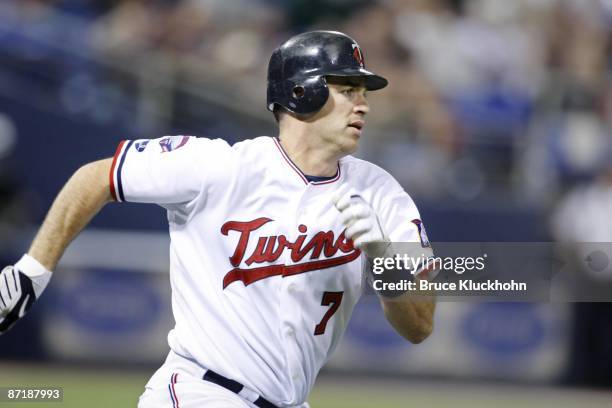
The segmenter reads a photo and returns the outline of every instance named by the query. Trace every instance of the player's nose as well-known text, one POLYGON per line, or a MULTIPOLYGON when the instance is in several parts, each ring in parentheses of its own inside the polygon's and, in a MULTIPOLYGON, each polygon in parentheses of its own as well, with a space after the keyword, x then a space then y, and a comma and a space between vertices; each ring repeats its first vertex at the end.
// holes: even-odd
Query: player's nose
POLYGON ((370 110, 369 104, 366 97, 365 93, 359 93, 359 95, 356 100, 355 103, 354 108, 354 112, 359 114, 363 116, 367 114, 370 110))

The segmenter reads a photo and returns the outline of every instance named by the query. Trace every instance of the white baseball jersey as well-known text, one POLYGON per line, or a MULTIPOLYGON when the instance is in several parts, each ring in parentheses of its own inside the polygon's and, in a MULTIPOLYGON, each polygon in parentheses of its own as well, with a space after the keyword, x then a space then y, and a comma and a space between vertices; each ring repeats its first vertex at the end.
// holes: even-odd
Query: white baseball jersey
POLYGON ((291 162, 276 138, 260 137, 230 146, 225 141, 185 136, 170 136, 158 139, 121 142, 115 155, 110 177, 113 197, 118 201, 157 203, 167 209, 171 240, 170 255, 170 275, 175 326, 168 336, 170 348, 176 353, 250 388, 278 406, 298 405, 305 401, 321 368, 340 341, 354 306, 364 289, 363 256, 344 235, 338 212, 330 199, 341 184, 348 183, 376 210, 386 233, 392 241, 421 242, 421 226, 418 211, 410 197, 388 173, 371 163, 348 156, 340 160, 335 178, 313 183, 291 162))

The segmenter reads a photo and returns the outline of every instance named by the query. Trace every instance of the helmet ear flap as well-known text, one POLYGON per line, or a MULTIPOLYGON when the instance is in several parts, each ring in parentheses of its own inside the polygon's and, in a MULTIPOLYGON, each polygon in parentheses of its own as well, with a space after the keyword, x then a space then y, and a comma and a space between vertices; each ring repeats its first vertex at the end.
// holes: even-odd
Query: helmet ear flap
POLYGON ((308 114, 316 112, 321 109, 326 102, 329 96, 329 90, 323 75, 305 79, 297 81, 287 81, 289 86, 286 88, 289 92, 286 94, 287 104, 282 106, 295 113, 300 114, 308 114))
POLYGON ((268 110, 273 111, 275 103, 296 114, 310 114, 318 111, 324 106, 329 96, 329 91, 324 76, 315 76, 308 78, 301 78, 279 82, 272 82, 268 84, 268 110))

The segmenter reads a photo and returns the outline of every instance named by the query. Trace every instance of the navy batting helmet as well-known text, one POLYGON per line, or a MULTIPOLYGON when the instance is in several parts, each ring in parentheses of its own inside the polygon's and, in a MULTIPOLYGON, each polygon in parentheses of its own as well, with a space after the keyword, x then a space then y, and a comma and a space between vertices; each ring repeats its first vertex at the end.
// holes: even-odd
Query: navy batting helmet
POLYGON ((274 105, 277 104, 292 112, 299 114, 307 114, 316 112, 322 108, 328 98, 329 94, 325 76, 362 77, 367 90, 375 90, 383 88, 389 83, 386 79, 365 69, 363 55, 357 42, 350 37, 342 33, 333 31, 311 31, 292 37, 273 52, 269 63, 268 70, 267 109, 274 112, 274 105))

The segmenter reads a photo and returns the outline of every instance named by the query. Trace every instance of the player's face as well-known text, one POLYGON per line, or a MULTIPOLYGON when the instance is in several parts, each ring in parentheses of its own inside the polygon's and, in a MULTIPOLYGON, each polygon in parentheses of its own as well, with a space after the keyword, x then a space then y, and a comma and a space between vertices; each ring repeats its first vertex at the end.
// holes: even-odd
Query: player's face
POLYGON ((314 133, 320 136, 321 142, 327 144, 332 149, 343 155, 355 152, 365 124, 365 116, 369 111, 369 106, 366 97, 366 89, 362 81, 357 78, 328 77, 329 98, 323 108, 309 120, 314 128, 314 133))

